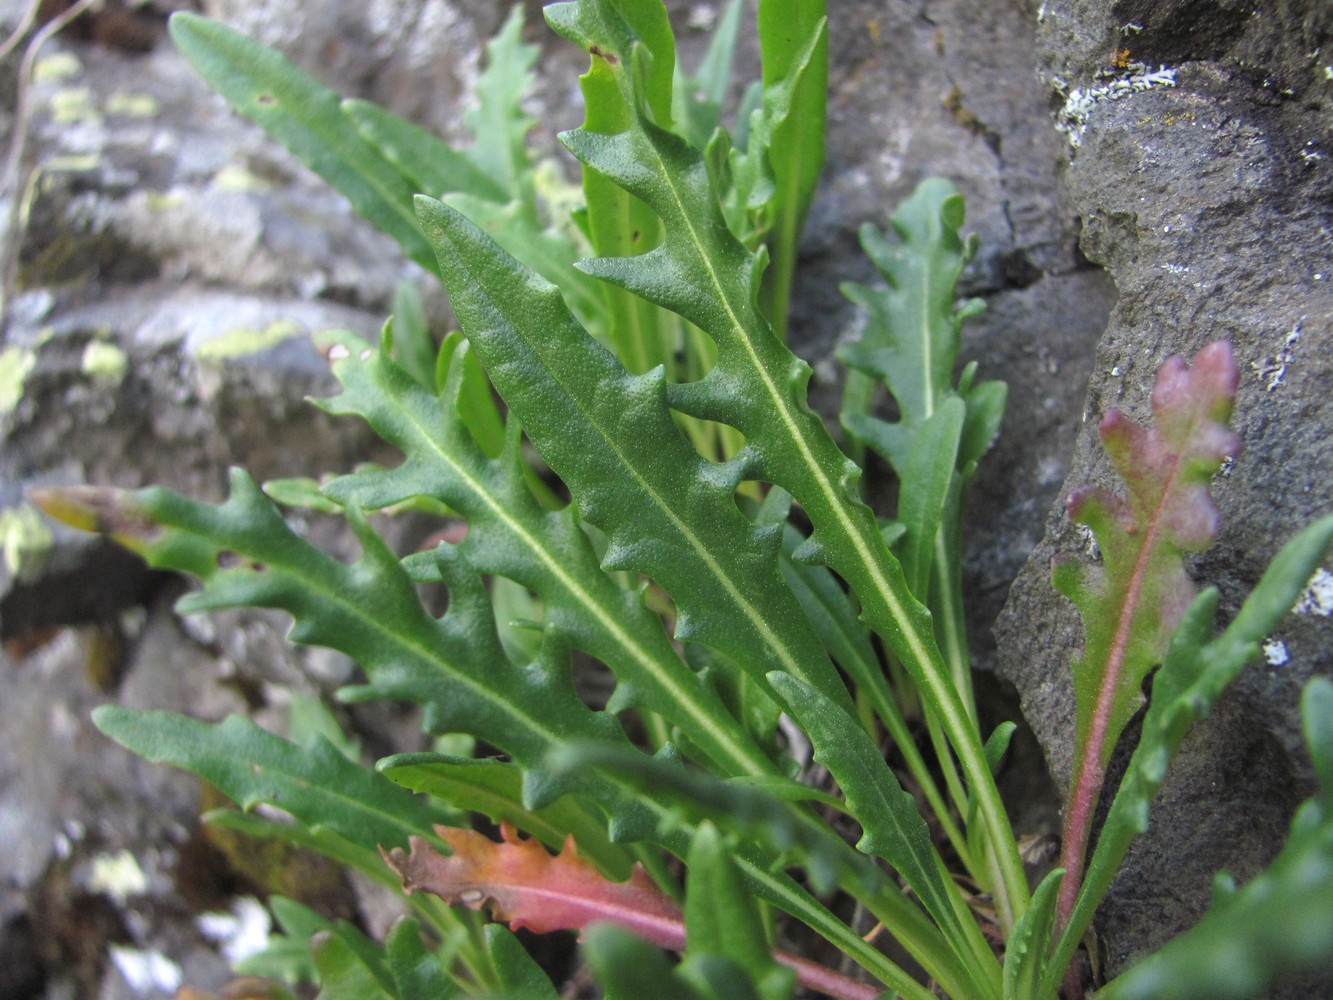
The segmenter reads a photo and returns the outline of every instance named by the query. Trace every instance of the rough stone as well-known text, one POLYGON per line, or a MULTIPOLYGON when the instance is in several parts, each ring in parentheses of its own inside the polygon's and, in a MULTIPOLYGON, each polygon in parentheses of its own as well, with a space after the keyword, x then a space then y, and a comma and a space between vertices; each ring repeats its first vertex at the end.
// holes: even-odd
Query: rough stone
MULTIPOLYGON (((1329 441, 1333 327, 1333 177, 1325 158, 1333 154, 1333 84, 1314 55, 1333 40, 1333 15, 1323 4, 1238 5, 1221 3, 1114 4, 1046 3, 1039 38, 1045 74, 1067 99, 1072 88, 1096 89, 1146 69, 1113 65, 1132 58, 1174 72, 1174 85, 1162 84, 1091 106, 1068 175, 1068 188, 1083 222, 1082 250, 1113 277, 1120 295, 1096 357, 1082 430, 1065 490, 1086 482, 1111 484, 1110 466, 1095 443, 1094 427, 1107 406, 1116 405, 1143 421, 1154 370, 1168 353, 1188 357, 1213 339, 1230 339, 1244 374, 1234 421, 1246 449, 1214 487, 1225 520, 1217 546, 1190 563, 1194 578, 1220 587, 1224 621, 1232 615, 1275 551, 1297 528, 1333 507, 1333 447, 1329 441)), ((1102 910, 1098 926, 1108 975, 1192 923, 1209 902, 1211 872, 1225 868, 1242 878, 1254 874, 1281 845, 1292 808, 1311 788, 1298 725, 1297 701, 1306 679, 1333 671, 1333 621, 1310 614, 1290 617, 1273 637, 1284 644, 1287 660, 1252 665, 1185 746, 1154 809, 1152 830, 1136 847, 1102 910)), ((1067 785, 1071 766, 1073 705, 1067 665, 1082 641, 1074 609, 1049 590, 1050 558, 1079 553, 1083 542, 1057 507, 1044 539, 1017 580, 999 626, 1002 672, 1015 682, 1059 784, 1067 785)), ((1294 986, 1275 995, 1308 997, 1333 995, 1330 984, 1294 986)))

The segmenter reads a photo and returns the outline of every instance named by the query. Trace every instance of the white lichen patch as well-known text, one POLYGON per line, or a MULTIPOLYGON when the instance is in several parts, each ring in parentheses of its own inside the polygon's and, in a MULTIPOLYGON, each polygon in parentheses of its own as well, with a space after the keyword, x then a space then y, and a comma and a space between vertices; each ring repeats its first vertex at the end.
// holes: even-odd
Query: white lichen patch
POLYGON ((1333 616, 1333 574, 1321 567, 1317 569, 1307 584, 1306 588, 1294 606, 1294 611, 1299 614, 1312 614, 1324 617, 1333 616))
POLYGON ((1251 362, 1251 369, 1265 382, 1265 391, 1273 391, 1283 384, 1289 366, 1293 361, 1296 346, 1301 338, 1303 317, 1286 335, 1274 359, 1265 358, 1257 362, 1251 362))
POLYGON ((242 897, 235 900, 229 913, 212 912, 199 915, 196 920, 196 925, 203 936, 217 944, 225 958, 234 965, 268 947, 271 923, 267 909, 255 897, 242 897))
POLYGON ((140 995, 173 994, 180 988, 183 977, 181 967, 158 951, 144 950, 114 944, 107 950, 112 963, 131 990, 140 995))
POLYGON ((1282 641, 1270 638, 1263 643, 1263 655, 1266 663, 1272 666, 1282 666, 1289 662, 1290 658, 1287 648, 1282 641))
POLYGON ((1057 114, 1056 129, 1063 133, 1074 148, 1081 146, 1083 135, 1092 113, 1098 106, 1159 87, 1176 87, 1176 70, 1163 67, 1151 71, 1142 63, 1131 63, 1124 75, 1111 77, 1102 86, 1070 88, 1059 78, 1052 80, 1056 87, 1065 97, 1065 103, 1057 114))
POLYGON ((1075 532, 1079 537, 1086 553, 1092 560, 1100 559, 1100 551, 1095 534, 1091 528, 1085 524, 1079 523, 1074 525, 1075 532))
POLYGON ((717 11, 711 3, 696 3, 690 9, 686 23, 687 27, 693 30, 707 32, 712 30, 718 19, 717 11))
POLYGON ((88 883, 89 890, 108 896, 122 907, 131 896, 143 895, 149 890, 148 878, 132 853, 126 849, 111 854, 99 855, 92 860, 88 883))

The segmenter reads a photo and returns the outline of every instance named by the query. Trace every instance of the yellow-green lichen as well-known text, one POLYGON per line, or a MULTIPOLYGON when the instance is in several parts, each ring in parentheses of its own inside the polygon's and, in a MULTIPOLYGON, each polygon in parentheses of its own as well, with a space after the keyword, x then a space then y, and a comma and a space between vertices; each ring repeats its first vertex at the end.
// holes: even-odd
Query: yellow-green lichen
POLYGON ((255 354, 269 349, 288 339, 302 334, 303 328, 290 320, 276 320, 261 328, 235 328, 210 339, 198 348, 197 355, 201 360, 218 361, 255 354))
POLYGON ((17 577, 35 574, 44 564, 53 542, 53 537, 46 523, 31 505, 24 503, 16 507, 0 510, 0 551, 6 568, 11 576, 17 577))
POLYGON ((220 169, 212 180, 212 187, 219 191, 244 192, 263 192, 269 190, 272 184, 240 164, 228 164, 220 169))
POLYGON ((57 90, 51 97, 51 107, 54 120, 61 124, 74 124, 101 121, 102 117, 93 100, 92 91, 90 87, 69 87, 57 90))
POLYGON ((123 380, 128 367, 128 359, 124 352, 113 344, 98 340, 92 340, 85 346, 81 360, 81 371, 99 381, 118 384, 123 380))
POLYGON ((159 112, 159 103, 153 95, 144 93, 119 92, 111 95, 106 104, 106 111, 110 114, 133 118, 152 118, 159 112))
POLYGON ((187 201, 183 195, 177 192, 156 192, 150 191, 144 193, 144 203, 151 212, 164 212, 173 211, 186 205, 187 201))
POLYGON ((14 346, 0 349, 0 416, 6 415, 15 409, 22 397, 24 383, 28 374, 36 364, 36 354, 32 350, 14 346))
POLYGON ((39 83, 71 78, 82 73, 83 69, 82 63, 73 53, 65 52, 59 52, 39 59, 35 64, 33 74, 34 82, 39 83))

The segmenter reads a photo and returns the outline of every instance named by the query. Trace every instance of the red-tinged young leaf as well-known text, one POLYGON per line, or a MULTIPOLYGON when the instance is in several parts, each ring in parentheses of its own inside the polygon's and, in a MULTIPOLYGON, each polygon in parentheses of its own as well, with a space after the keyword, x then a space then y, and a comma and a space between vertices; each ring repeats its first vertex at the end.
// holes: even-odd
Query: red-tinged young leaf
POLYGON ((638 864, 627 881, 616 883, 605 878, 592 863, 579 856, 571 837, 558 855, 550 855, 537 839, 521 840, 513 825, 501 824, 502 842, 497 843, 472 830, 436 827, 437 834, 451 847, 452 855, 446 858, 421 837, 410 838, 411 853, 396 848, 383 854, 387 863, 402 879, 405 892, 424 891, 434 893, 452 905, 463 904, 477 910, 486 905, 495 919, 507 922, 513 931, 523 927, 540 934, 561 930, 581 930, 593 922, 613 922, 664 948, 679 950, 685 945, 681 913, 675 903, 654 884, 638 864))
MULTIPOLYGON (((463 904, 477 911, 486 906, 494 919, 507 922, 512 931, 523 927, 540 934, 563 930, 583 931, 594 924, 613 924, 661 948, 682 952, 686 947, 685 919, 678 905, 657 887, 637 863, 628 881, 614 882, 605 878, 592 863, 579 856, 571 837, 558 855, 550 855, 536 839, 521 840, 513 825, 501 823, 502 841, 498 843, 472 830, 436 826, 435 832, 454 852, 447 858, 421 837, 410 838, 410 853, 397 848, 381 852, 387 864, 402 879, 404 892, 427 891, 453 905, 463 904)), ((860 983, 823 966, 778 951, 774 960, 795 970, 798 983, 841 1000, 874 1000, 880 989, 860 983)))
POLYGON ((1098 489, 1077 490, 1069 499, 1070 518, 1092 529, 1102 554, 1102 567, 1057 565, 1054 585, 1078 606, 1085 627, 1085 649, 1073 666, 1077 710, 1076 763, 1066 819, 1062 864, 1068 871, 1060 895, 1061 924, 1067 918, 1076 898, 1091 822, 1112 748, 1142 700, 1139 689, 1147 675, 1163 658, 1171 635, 1195 596, 1195 589, 1183 567, 1182 553, 1205 549, 1215 538, 1220 517, 1207 489, 1211 478, 1227 457, 1239 453, 1240 441, 1227 425, 1240 376, 1229 343, 1219 341, 1201 350, 1190 367, 1179 357, 1170 357, 1159 369, 1152 394, 1153 427, 1141 428, 1115 408, 1107 412, 1098 432, 1127 489, 1127 498, 1098 489))

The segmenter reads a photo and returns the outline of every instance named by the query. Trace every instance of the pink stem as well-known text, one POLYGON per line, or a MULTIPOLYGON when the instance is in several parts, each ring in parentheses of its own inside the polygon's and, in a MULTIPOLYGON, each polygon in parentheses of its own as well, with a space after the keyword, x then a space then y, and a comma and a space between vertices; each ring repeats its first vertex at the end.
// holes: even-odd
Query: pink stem
POLYGON ((796 971, 798 980, 802 986, 817 991, 837 1000, 874 1000, 884 992, 882 988, 855 981, 825 966, 779 951, 774 956, 778 962, 796 971))
POLYGON ((1165 484, 1160 500, 1142 540, 1106 664, 1096 704, 1091 717, 1082 755, 1078 760, 1073 778, 1063 833, 1060 864, 1065 870, 1058 897, 1056 929, 1061 930, 1068 924, 1081 886, 1086 853, 1094 814, 1105 778, 1106 761, 1111 749, 1106 743, 1111 714, 1136 612, 1167 502, 1181 469, 1178 461, 1165 484))

